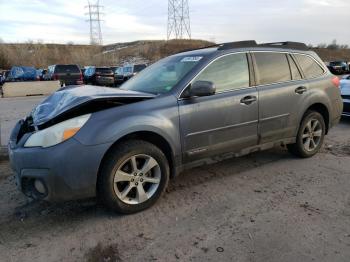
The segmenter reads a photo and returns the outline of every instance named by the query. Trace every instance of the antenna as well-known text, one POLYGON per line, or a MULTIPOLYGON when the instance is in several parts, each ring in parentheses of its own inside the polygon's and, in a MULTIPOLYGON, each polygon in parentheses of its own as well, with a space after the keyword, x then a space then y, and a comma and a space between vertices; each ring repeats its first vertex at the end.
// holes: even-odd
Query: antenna
POLYGON ((97 0, 94 4, 90 3, 90 0, 88 0, 88 5, 84 7, 88 9, 88 13, 84 14, 90 18, 86 21, 90 23, 90 44, 93 45, 102 45, 103 42, 102 39, 101 22, 104 20, 101 20, 101 16, 104 14, 99 11, 104 7, 100 5, 100 0, 97 0))
POLYGON ((189 12, 189 7, 188 0, 168 0, 168 18, 167 33, 167 37, 168 41, 171 37, 175 37, 175 39, 182 39, 187 38, 191 39, 190 17, 189 12))

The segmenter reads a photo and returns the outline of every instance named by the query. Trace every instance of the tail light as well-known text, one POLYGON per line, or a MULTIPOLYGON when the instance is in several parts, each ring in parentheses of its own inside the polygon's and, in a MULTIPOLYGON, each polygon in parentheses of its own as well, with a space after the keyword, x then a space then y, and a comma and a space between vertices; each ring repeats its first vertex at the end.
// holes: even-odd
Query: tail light
POLYGON ((335 86, 339 88, 340 86, 340 79, 339 78, 335 76, 335 77, 332 78, 332 82, 334 85, 335 86))
POLYGON ((80 76, 79 80, 82 81, 83 81, 83 74, 81 73, 80 72, 80 76))
POLYGON ((57 74, 53 74, 53 80, 58 80, 58 75, 57 74))

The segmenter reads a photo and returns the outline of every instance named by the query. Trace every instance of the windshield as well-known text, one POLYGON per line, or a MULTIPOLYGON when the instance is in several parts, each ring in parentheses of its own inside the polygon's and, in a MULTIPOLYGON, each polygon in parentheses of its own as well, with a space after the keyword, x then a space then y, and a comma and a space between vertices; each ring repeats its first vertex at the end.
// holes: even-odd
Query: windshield
POLYGON ((173 56, 161 60, 143 70, 137 75, 131 79, 121 86, 121 89, 127 90, 138 91, 147 93, 158 94, 162 94, 170 91, 202 58, 202 56, 173 56))

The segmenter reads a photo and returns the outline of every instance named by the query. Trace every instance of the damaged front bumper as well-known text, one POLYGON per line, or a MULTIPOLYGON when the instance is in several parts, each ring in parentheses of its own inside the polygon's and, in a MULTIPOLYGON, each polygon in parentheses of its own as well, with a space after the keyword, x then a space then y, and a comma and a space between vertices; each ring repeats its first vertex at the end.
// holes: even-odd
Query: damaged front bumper
POLYGON ((62 201, 87 198, 92 197, 96 195, 96 186, 97 176, 100 164, 105 153, 111 145, 107 144, 89 146, 83 145, 77 140, 72 138, 58 145, 46 148, 37 147, 33 148, 26 148, 22 146, 31 134, 25 134, 18 140, 19 135, 25 124, 23 120, 17 124, 12 133, 8 147, 11 167, 14 171, 16 175, 17 186, 25 195, 29 197, 51 201, 62 201))

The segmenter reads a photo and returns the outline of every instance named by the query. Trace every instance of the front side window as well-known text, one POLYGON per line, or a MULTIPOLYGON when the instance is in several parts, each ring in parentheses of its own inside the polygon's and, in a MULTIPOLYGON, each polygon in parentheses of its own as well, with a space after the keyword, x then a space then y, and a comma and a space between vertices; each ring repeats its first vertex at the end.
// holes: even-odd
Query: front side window
POLYGON ((324 71, 320 65, 313 59, 310 57, 306 55, 295 54, 294 56, 295 56, 306 78, 314 78, 320 76, 324 73, 324 71))
POLYGON ((248 65, 247 56, 245 53, 238 53, 225 56, 218 59, 211 64, 201 73, 194 79, 193 83, 197 81, 209 81, 214 83, 217 92, 220 92, 248 87, 249 87, 249 69, 248 65))
POLYGON ((257 67, 256 71, 259 85, 263 85, 270 84, 289 81, 291 80, 291 74, 286 54, 282 53, 264 52, 255 52, 254 55, 257 67))

